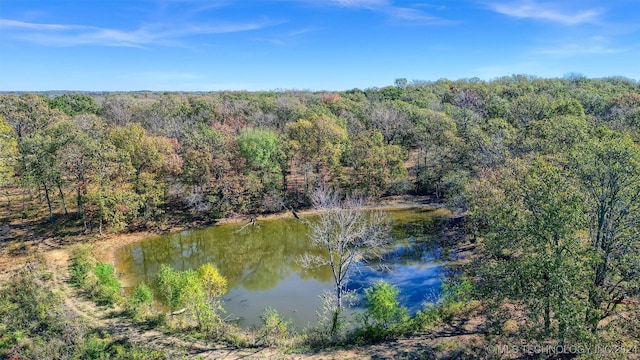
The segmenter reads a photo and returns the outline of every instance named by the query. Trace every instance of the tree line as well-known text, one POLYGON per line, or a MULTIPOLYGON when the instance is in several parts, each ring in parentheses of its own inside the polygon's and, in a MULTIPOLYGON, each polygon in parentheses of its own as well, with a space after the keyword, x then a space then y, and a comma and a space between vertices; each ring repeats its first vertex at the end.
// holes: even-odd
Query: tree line
POLYGON ((454 81, 416 82, 396 81, 396 86, 339 92, 317 92, 113 93, 95 95, 67 93, 54 97, 26 93, 0 96, 2 155, 0 179, 7 203, 20 200, 23 216, 31 216, 23 199, 37 192, 48 210, 49 220, 54 221, 54 212, 77 216, 87 229, 118 231, 134 225, 149 225, 175 215, 175 211, 209 218, 274 211, 310 204, 309 195, 318 184, 328 184, 345 192, 371 197, 394 194, 430 194, 464 211, 469 205, 463 188, 489 169, 496 169, 523 155, 564 151, 571 143, 581 142, 589 128, 603 127, 637 140, 639 94, 637 82, 622 78, 588 79, 576 76, 559 79, 542 79, 519 75, 486 82, 475 79, 454 81))

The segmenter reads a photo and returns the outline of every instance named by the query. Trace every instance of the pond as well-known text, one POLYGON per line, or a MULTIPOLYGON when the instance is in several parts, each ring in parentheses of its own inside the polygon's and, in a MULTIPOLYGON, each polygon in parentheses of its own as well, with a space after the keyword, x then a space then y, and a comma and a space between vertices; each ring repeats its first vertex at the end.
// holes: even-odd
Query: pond
MULTIPOLYGON (((238 319, 239 325, 245 327, 260 326, 260 314, 265 307, 275 308, 283 317, 293 319, 295 326, 300 329, 317 321, 316 312, 322 305, 321 294, 334 286, 329 267, 306 269, 299 262, 300 256, 311 251, 322 255, 321 250, 312 247, 307 234, 307 224, 295 219, 279 219, 257 222, 255 226, 245 226, 238 224, 217 225, 203 229, 185 231, 149 238, 119 249, 116 254, 116 269, 125 285, 132 286, 143 281, 151 285, 162 263, 179 270, 194 269, 207 262, 215 265, 227 280, 229 291, 224 297, 225 318, 238 319)), ((443 218, 447 216, 446 211, 438 210, 434 211, 414 209, 385 212, 391 218, 393 243, 380 261, 363 266, 359 266, 350 278, 349 287, 361 296, 364 288, 382 279, 399 287, 401 302, 413 313, 419 309, 423 302, 436 300, 444 274, 442 264, 443 255, 437 241, 443 218)))

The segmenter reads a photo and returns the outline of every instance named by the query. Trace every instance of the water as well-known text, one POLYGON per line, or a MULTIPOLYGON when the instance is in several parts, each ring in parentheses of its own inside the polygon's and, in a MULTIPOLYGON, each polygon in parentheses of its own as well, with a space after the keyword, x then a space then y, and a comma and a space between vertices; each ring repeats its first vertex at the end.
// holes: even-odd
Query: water
MULTIPOLYGON (((326 290, 332 290, 333 280, 329 267, 306 269, 298 262, 304 253, 324 254, 322 250, 312 247, 307 236, 307 226, 301 221, 293 219, 258 221, 257 226, 247 226, 242 229, 243 224, 218 225, 203 229, 186 231, 149 238, 119 249, 116 254, 116 268, 124 284, 131 286, 143 281, 151 285, 162 263, 179 270, 194 269, 207 262, 214 264, 228 281, 229 292, 224 296, 224 305, 229 319, 239 319, 239 325, 248 327, 261 325, 259 315, 265 307, 275 308, 283 317, 293 319, 296 327, 302 328, 317 321, 316 312, 322 305, 321 294, 326 290)), ((401 302, 413 313, 419 309, 424 301, 433 301, 437 298, 443 276, 441 249, 434 240, 438 233, 440 221, 446 214, 441 211, 411 210, 386 212, 392 220, 393 243, 380 261, 356 268, 351 277, 348 286, 361 295, 363 289, 381 278, 399 287, 401 302)))

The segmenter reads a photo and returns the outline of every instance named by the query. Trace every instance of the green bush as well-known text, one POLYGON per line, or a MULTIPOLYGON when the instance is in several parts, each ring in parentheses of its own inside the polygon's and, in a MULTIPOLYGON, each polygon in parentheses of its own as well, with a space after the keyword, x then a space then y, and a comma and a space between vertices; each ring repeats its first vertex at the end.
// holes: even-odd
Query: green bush
MULTIPOLYGON (((156 292, 158 300, 163 304, 169 307, 173 311, 184 309, 185 316, 189 316, 197 322, 198 329, 205 334, 210 335, 216 333, 219 329, 222 322, 215 310, 223 311, 217 304, 210 301, 212 295, 222 292, 222 286, 213 288, 212 278, 206 277, 200 277, 210 273, 204 270, 197 272, 192 270, 180 271, 175 270, 167 266, 162 265, 156 281, 156 292)), ((226 281, 222 276, 214 278, 221 281, 215 283, 226 287, 226 281)))
POLYGON ((267 307, 261 312, 260 318, 263 322, 263 326, 260 332, 261 337, 265 345, 272 346, 283 342, 288 338, 290 334, 291 320, 284 320, 279 313, 275 309, 267 307))
POLYGON ((137 305, 150 305, 153 300, 153 293, 150 287, 143 283, 140 283, 135 287, 130 299, 131 302, 137 305))
POLYGON ((422 329, 433 326, 439 323, 441 319, 440 307, 433 303, 425 303, 423 309, 418 311, 413 320, 413 325, 414 329, 422 329))
POLYGON ((93 268, 95 263, 91 253, 93 249, 91 245, 79 245, 73 250, 72 254, 70 272, 70 277, 71 283, 84 288, 87 284, 87 277, 93 268))
POLYGON ((397 325, 401 325, 408 320, 408 316, 406 308, 402 307, 398 299, 399 290, 394 286, 382 280, 381 280, 365 290, 366 304, 365 306, 367 319, 374 319, 374 326, 379 326, 385 329, 389 329, 397 325))
POLYGON ((447 283, 442 286, 442 293, 441 300, 439 302, 439 314, 442 320, 447 321, 451 321, 458 315, 466 310, 471 302, 473 291, 473 284, 467 279, 463 279, 459 281, 447 283))
POLYGON ((95 293, 99 303, 112 305, 120 299, 121 287, 120 282, 115 273, 114 267, 110 264, 101 262, 96 265, 94 269, 94 273, 97 279, 97 283, 95 293))
POLYGON ((473 284, 467 279, 463 279, 456 282, 452 282, 443 284, 441 291, 443 293, 441 302, 445 303, 452 302, 467 302, 472 299, 473 288, 473 284))
MULTIPOLYGON (((177 271, 166 265, 161 265, 155 285, 156 293, 158 298, 162 304, 170 307, 173 312, 185 306, 189 297, 188 295, 189 291, 188 287, 194 283, 193 279, 197 275, 192 271, 177 271)), ((193 289, 197 293, 197 289, 193 289)))
POLYGON ((131 294, 127 300, 126 307, 128 315, 132 317, 135 320, 139 320, 140 316, 146 311, 148 312, 150 308, 153 301, 153 292, 151 288, 143 283, 136 285, 136 286, 131 294))

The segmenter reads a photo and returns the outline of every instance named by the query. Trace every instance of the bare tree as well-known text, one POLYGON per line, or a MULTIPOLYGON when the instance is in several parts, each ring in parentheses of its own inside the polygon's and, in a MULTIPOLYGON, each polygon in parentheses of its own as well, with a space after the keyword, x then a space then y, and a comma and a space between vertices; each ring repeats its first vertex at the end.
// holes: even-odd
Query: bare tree
POLYGON ((320 189, 315 191, 311 197, 313 207, 320 213, 318 218, 307 222, 310 228, 310 237, 313 244, 327 250, 327 257, 308 254, 303 257, 302 262, 305 267, 320 266, 327 266, 331 267, 335 288, 335 303, 330 333, 335 334, 339 324, 339 316, 343 309, 343 299, 347 289, 348 280, 357 263, 364 262, 374 257, 380 257, 382 248, 390 241, 390 221, 383 212, 366 210, 363 198, 348 198, 344 200, 337 194, 329 190, 320 189))

